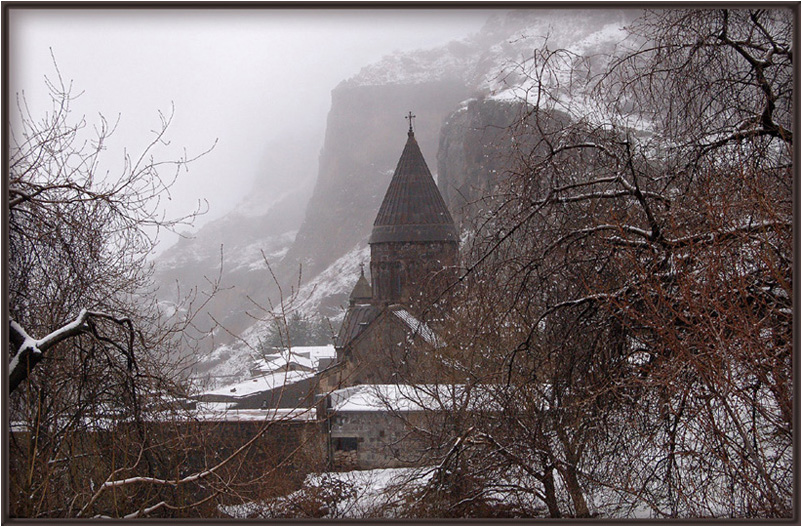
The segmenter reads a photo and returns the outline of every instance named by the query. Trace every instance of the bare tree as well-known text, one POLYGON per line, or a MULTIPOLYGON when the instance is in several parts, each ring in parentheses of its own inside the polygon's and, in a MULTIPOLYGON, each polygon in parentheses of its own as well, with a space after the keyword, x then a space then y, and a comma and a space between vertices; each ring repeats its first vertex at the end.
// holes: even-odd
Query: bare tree
POLYGON ((142 153, 135 157, 126 151, 118 173, 103 168, 101 156, 114 129, 102 116, 90 132, 84 118, 76 119, 69 108, 75 97, 57 70, 56 82, 47 81, 52 103, 51 109, 41 120, 32 115, 23 96, 18 99, 19 129, 12 128, 8 192, 10 341, 12 345, 9 367, 10 391, 14 391, 46 355, 63 341, 90 334, 97 345, 116 346, 133 362, 134 329, 146 326, 158 312, 149 289, 151 266, 147 258, 156 245, 159 229, 170 229, 193 220, 201 208, 182 218, 166 219, 161 206, 179 172, 203 154, 166 161, 154 159, 160 147, 166 145, 166 135, 172 116, 160 114, 160 126, 142 153), (130 334, 122 339, 104 334, 106 327, 122 328, 130 334))
POLYGON ((789 516, 792 509, 792 349, 791 345, 792 253, 792 13, 788 10, 666 10, 649 13, 635 23, 617 56, 581 57, 564 50, 538 50, 521 68, 531 79, 520 124, 512 130, 519 168, 484 201, 495 205, 477 222, 475 239, 454 317, 456 344, 464 353, 456 366, 471 384, 490 383, 497 416, 471 422, 473 441, 464 441, 465 454, 482 461, 472 468, 497 483, 517 469, 531 475, 532 491, 547 506, 549 516, 650 514, 658 517, 789 516))
POLYGON ((106 463, 103 452, 128 452, 136 448, 151 474, 158 464, 142 417, 148 408, 166 396, 176 397, 182 393, 183 365, 174 359, 194 316, 208 298, 190 291, 172 312, 164 312, 153 298, 148 257, 157 242, 158 230, 189 222, 200 210, 178 219, 165 218, 160 207, 178 173, 199 156, 163 161, 155 159, 164 143, 172 115, 160 115, 161 123, 152 140, 138 157, 126 153, 118 173, 104 170, 102 156, 113 130, 102 116, 91 131, 83 118, 76 119, 69 108, 75 96, 58 71, 55 82, 47 81, 53 106, 41 120, 31 113, 23 96, 18 99, 18 127, 12 127, 8 190, 8 294, 9 306, 8 395, 12 433, 10 448, 12 514, 23 516, 62 516, 76 513, 92 482, 102 481, 106 463), (113 432, 110 423, 135 423, 128 432, 113 432))

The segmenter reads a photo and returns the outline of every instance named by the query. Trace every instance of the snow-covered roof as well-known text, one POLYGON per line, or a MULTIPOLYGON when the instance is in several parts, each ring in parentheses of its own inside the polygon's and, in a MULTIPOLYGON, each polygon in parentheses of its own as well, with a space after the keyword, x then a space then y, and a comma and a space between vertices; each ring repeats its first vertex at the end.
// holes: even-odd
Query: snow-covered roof
POLYGON ((444 341, 427 325, 418 319, 408 311, 401 307, 394 307, 391 312, 402 321, 414 334, 419 336, 426 342, 436 348, 440 348, 446 345, 444 341))
POLYGON ((464 393, 464 387, 460 385, 402 385, 380 384, 367 384, 348 387, 330 393, 331 409, 338 412, 356 412, 385 411, 408 412, 428 410, 437 410, 458 405, 464 393))
POLYGON ((295 347, 291 349, 297 353, 308 353, 311 359, 316 362, 322 359, 331 358, 336 358, 336 352, 333 344, 322 346, 313 346, 295 347))
POLYGON ((311 421, 316 419, 316 408, 276 408, 254 409, 235 409, 224 407, 225 403, 203 403, 199 403, 197 411, 189 415, 190 419, 201 421, 226 422, 249 422, 295 420, 311 421))
POLYGON ((274 371, 293 365, 310 370, 317 370, 319 363, 322 359, 336 358, 336 352, 333 344, 323 346, 298 346, 288 349, 282 350, 274 354, 267 355, 253 362, 252 369, 259 370, 266 373, 274 371))
POLYGON ((225 386, 202 394, 201 397, 206 396, 226 396, 234 398, 239 398, 260 392, 267 391, 283 386, 296 383, 314 376, 314 372, 308 371, 283 371, 258 377, 231 385, 225 386))
POLYGON ((277 356, 268 356, 254 361, 252 365, 252 370, 258 370, 267 373, 276 371, 288 366, 294 366, 309 370, 314 369, 313 361, 308 357, 292 353, 289 357, 277 356))
MULTIPOLYGON (((176 411, 169 409, 151 410, 146 413, 146 420, 154 422, 171 422, 175 421, 184 422, 198 421, 207 422, 247 422, 270 421, 299 420, 316 420, 316 411, 314 407, 270 408, 236 408, 238 402, 235 400, 218 402, 197 401, 194 406, 176 411)), ((120 423, 119 419, 109 420, 112 426, 120 423)))

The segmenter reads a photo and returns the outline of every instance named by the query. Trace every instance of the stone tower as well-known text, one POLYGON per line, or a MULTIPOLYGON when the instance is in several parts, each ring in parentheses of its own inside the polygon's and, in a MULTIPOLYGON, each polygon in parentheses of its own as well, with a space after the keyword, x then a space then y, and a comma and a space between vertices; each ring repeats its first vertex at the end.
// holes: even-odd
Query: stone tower
POLYGON ((432 176, 415 139, 410 111, 410 124, 407 141, 376 218, 370 239, 371 257, 370 265, 373 297, 373 304, 405 303, 427 288, 435 276, 442 275, 444 268, 453 268, 458 262, 458 237, 456 227, 432 176))
POLYGON ((376 218, 370 239, 371 256, 370 267, 372 284, 368 282, 363 268, 349 298, 350 303, 335 341, 337 361, 321 374, 320 388, 323 392, 361 384, 391 384, 411 379, 411 368, 415 366, 414 356, 407 356, 412 341, 424 346, 439 348, 446 345, 415 309, 425 304, 442 290, 441 286, 454 278, 458 261, 458 234, 452 218, 426 164, 415 138, 410 114, 410 127, 407 141, 376 218))
POLYGON ((360 276, 355 286, 350 295, 349 300, 350 307, 358 304, 364 304, 372 302, 372 289, 364 274, 364 264, 360 264, 360 276))

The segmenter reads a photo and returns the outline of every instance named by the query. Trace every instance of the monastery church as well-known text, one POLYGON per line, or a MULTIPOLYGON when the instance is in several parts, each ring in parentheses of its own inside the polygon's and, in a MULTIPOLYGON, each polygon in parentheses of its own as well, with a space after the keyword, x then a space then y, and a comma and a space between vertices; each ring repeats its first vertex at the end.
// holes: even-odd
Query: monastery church
POLYGON ((419 306, 427 307, 454 276, 458 258, 458 237, 456 227, 423 157, 411 126, 406 144, 375 220, 369 243, 371 255, 370 268, 372 284, 368 282, 363 270, 350 296, 350 304, 335 342, 337 357, 335 363, 322 377, 321 387, 324 391, 353 385, 394 383, 411 380, 399 370, 403 358, 382 352, 393 346, 398 347, 403 338, 421 339, 436 347, 440 344, 435 333, 416 316, 419 306))
POLYGON ((421 401, 418 392, 441 381, 431 367, 436 357, 426 366, 421 359, 431 359, 431 353, 448 347, 431 324, 436 303, 457 275, 459 237, 454 223, 416 141, 410 112, 407 118, 410 122, 407 140, 375 220, 370 238, 370 282, 362 267, 333 347, 297 348, 259 359, 252 369, 253 379, 197 396, 197 407, 206 409, 205 421, 257 421, 272 411, 274 416, 286 416, 301 427, 315 426, 331 468, 341 470, 402 466, 425 462, 422 452, 432 452, 409 435, 410 423, 431 414, 421 401))
POLYGON ((421 316, 456 277, 459 238, 456 227, 415 139, 410 111, 408 138, 375 220, 370 238, 370 283, 362 270, 350 297, 349 306, 335 341, 336 359, 320 376, 319 393, 328 394, 318 411, 318 416, 327 415, 330 458, 334 467, 341 469, 404 465, 417 462, 416 450, 426 450, 406 435, 405 426, 416 412, 422 412, 418 397, 404 395, 404 388, 413 389, 408 383, 433 382, 432 373, 418 363, 416 355, 423 350, 443 348, 446 344, 421 316), (403 419, 398 417, 399 410, 405 414, 403 419))

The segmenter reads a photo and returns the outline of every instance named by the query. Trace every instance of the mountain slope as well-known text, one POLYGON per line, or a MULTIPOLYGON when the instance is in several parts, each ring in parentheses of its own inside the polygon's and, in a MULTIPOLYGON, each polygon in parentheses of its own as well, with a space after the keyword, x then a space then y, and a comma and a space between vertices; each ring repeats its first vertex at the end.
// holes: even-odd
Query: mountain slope
MULTIPOLYGON (((298 206, 303 193, 257 217, 235 212, 199 232, 192 243, 181 242, 165 255, 160 276, 168 280, 190 276, 197 279, 201 273, 191 268, 194 260, 206 272, 213 272, 212 262, 219 262, 219 242, 224 242, 224 284, 236 286, 215 303, 215 319, 225 323, 226 330, 254 346, 266 327, 252 318, 253 305, 247 297, 258 299, 264 306, 294 298, 293 307, 311 315, 322 314, 338 324, 348 295, 358 276, 358 263, 368 261, 367 237, 405 142, 408 110, 415 112, 415 136, 452 214, 460 224, 469 216, 474 202, 509 166, 509 128, 525 107, 524 100, 533 83, 531 67, 533 50, 547 43, 550 48, 565 48, 584 57, 613 50, 621 38, 621 27, 637 13, 629 10, 519 10, 489 20, 479 33, 437 48, 390 55, 339 84, 334 90, 314 186, 301 222, 298 206), (280 296, 262 260, 261 251, 269 254, 271 266, 282 289, 280 296)), ((248 354, 248 345, 219 331, 218 342, 248 354)), ((307 153, 292 170, 312 172, 315 158, 307 153)))

